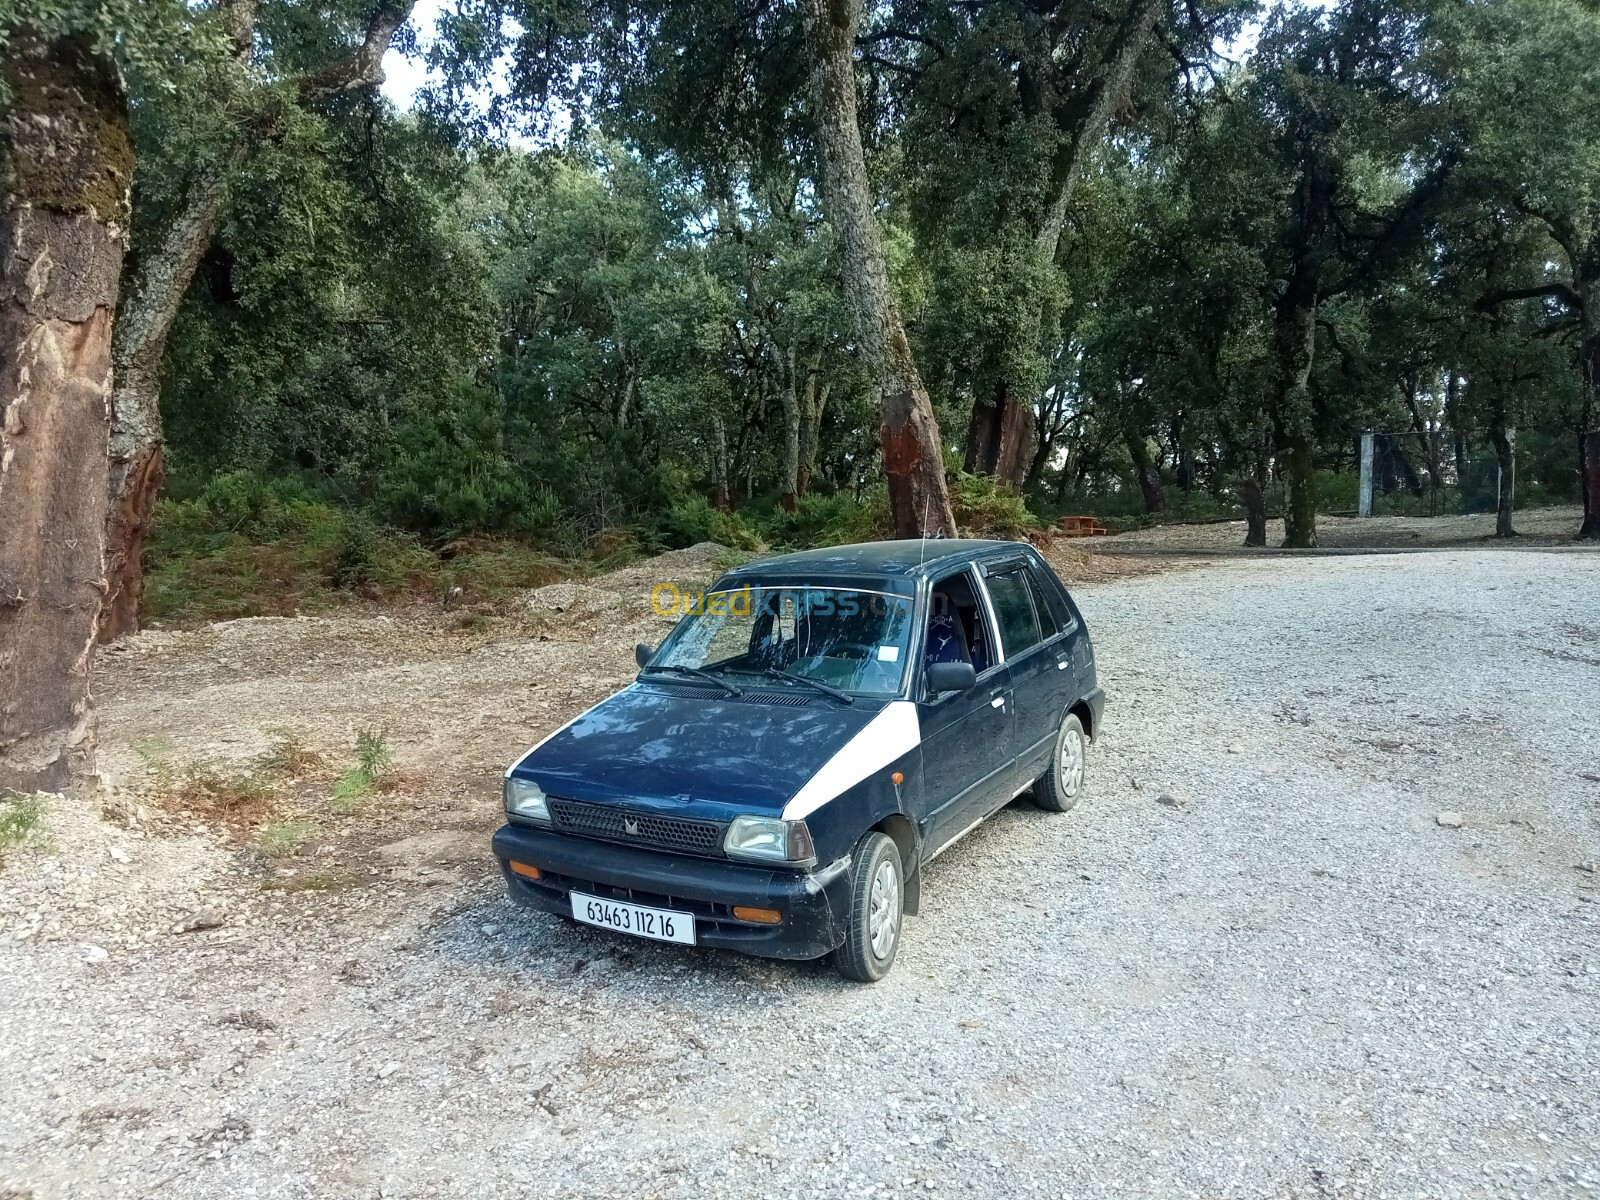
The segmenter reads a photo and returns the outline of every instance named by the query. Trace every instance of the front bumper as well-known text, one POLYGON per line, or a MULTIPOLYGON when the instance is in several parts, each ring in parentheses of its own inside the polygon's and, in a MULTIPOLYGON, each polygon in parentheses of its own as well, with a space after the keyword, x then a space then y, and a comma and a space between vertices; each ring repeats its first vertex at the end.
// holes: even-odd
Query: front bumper
POLYGON ((575 891, 694 914, 698 944, 782 959, 813 959, 828 953, 844 942, 850 904, 849 857, 805 873, 647 850, 570 835, 523 824, 506 824, 495 833, 492 845, 513 900, 528 907, 571 916, 569 893, 575 891), (737 920, 730 911, 735 905, 775 909, 784 917, 779 925, 763 925, 737 920), (512 860, 538 867, 542 878, 535 880, 510 872, 512 860))

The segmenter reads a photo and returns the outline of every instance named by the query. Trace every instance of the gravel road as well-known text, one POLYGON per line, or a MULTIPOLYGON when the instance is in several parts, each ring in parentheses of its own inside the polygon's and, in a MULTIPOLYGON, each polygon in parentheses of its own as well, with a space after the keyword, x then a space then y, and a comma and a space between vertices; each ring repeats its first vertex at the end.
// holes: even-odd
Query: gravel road
MULTIPOLYGON (((0 1148, 0 1197, 996 1196, 1317 1197, 1595 1196, 1600 1188, 1600 620, 1600 556, 1456 552, 1395 557, 1237 561, 1079 589, 1110 700, 1085 802, 1065 817, 1013 805, 936 862, 892 977, 875 987, 843 984, 829 969, 631 942, 510 908, 482 861, 495 810, 423 805, 392 835, 428 864, 461 862, 459 872, 250 900, 244 854, 202 837, 138 837, 56 806, 52 852, 16 856, 0 878, 0 1148), (221 928, 174 936, 149 924, 181 894, 230 906, 221 928), (109 917, 81 898, 88 874, 111 880, 109 917)), ((429 664, 444 694, 457 683, 455 659, 429 664)))

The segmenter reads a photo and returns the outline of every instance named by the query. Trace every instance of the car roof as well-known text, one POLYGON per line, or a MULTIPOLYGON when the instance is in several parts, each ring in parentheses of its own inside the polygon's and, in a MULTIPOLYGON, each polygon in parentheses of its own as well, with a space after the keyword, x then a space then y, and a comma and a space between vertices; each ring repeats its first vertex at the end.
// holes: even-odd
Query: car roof
POLYGON ((915 578, 935 574, 999 551, 1027 549, 1027 543, 976 539, 903 539, 834 546, 792 553, 765 559, 732 570, 723 578, 730 580, 775 576, 859 576, 915 578))

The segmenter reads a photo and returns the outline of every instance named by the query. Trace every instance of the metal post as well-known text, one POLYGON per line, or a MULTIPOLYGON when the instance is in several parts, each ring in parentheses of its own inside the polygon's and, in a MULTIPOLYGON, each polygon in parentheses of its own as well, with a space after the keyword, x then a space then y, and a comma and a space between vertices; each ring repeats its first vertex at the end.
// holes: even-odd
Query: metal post
POLYGON ((1360 476, 1358 506, 1358 516, 1363 517, 1370 517, 1372 513, 1374 461, 1374 432, 1366 431, 1361 434, 1360 453, 1360 476))

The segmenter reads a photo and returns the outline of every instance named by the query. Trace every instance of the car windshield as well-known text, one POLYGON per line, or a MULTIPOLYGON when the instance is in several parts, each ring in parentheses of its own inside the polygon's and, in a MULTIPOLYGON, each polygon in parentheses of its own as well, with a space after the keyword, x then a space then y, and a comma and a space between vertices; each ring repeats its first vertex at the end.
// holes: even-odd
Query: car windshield
POLYGON ((685 596, 687 612, 651 660, 651 668, 693 668, 721 675, 766 675, 775 670, 810 679, 849 693, 868 695, 898 694, 909 657, 913 602, 910 596, 851 589, 807 587, 751 587, 685 596))

